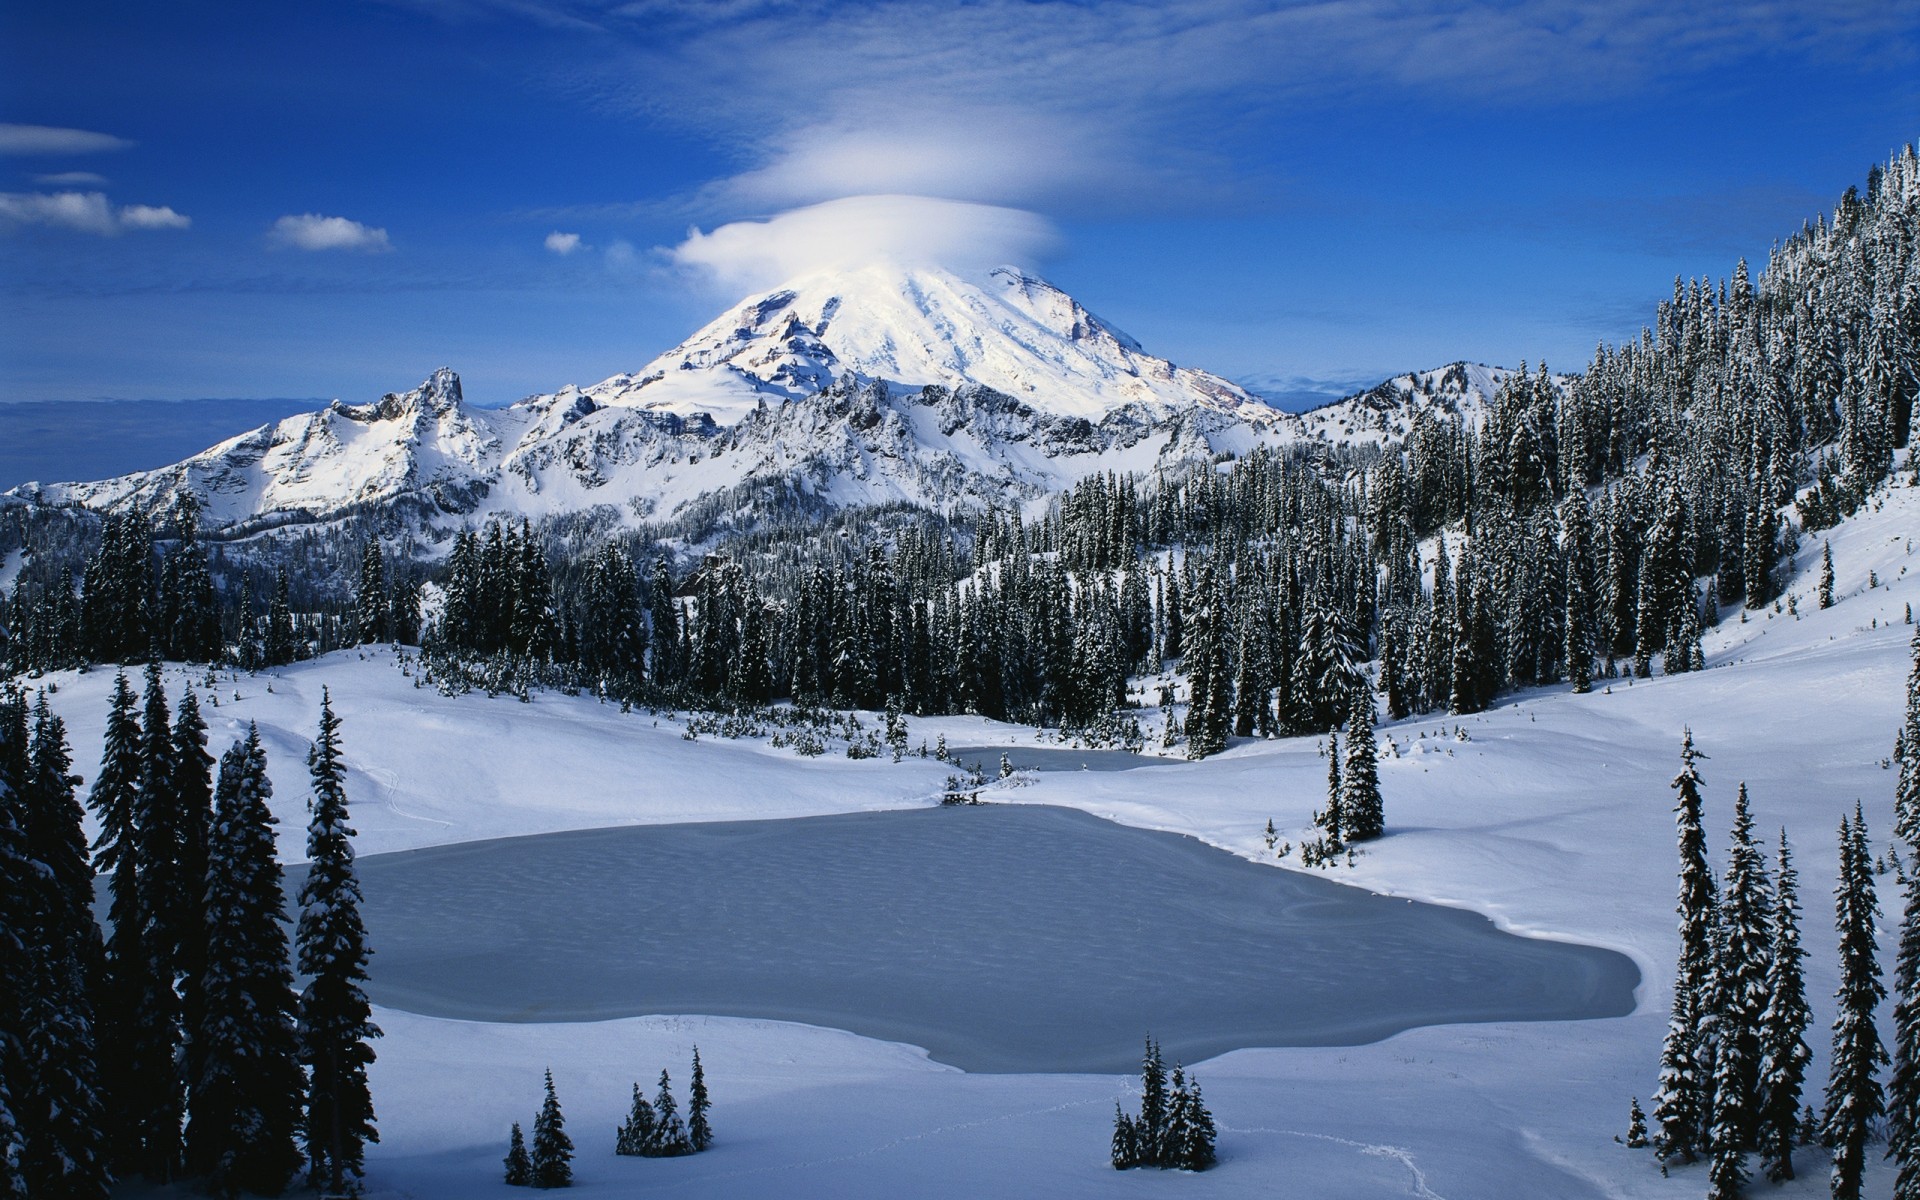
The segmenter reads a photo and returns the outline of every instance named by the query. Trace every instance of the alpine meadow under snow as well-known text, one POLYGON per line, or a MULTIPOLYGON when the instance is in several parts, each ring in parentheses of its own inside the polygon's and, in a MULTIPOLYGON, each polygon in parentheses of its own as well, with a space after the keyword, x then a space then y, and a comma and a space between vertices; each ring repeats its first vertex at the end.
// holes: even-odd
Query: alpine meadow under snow
MULTIPOLYGON (((1033 275, 880 265, 811 276, 746 300, 642 370, 491 411, 467 407, 451 370, 410 391, 264 426, 172 467, 101 482, 32 484, 0 497, 1 652, 14 675, 0 699, 0 1195, 161 1195, 199 1185, 268 1193, 301 1177, 326 1192, 430 1198, 498 1195, 523 1182, 609 1196, 1273 1195, 1483 1198, 1886 1195, 1920 1176, 1920 571, 1920 161, 1908 147, 1750 272, 1677 286, 1641 337, 1568 374, 1461 364, 1408 374, 1303 417, 1280 413, 1222 377, 1165 362, 1033 275), (1120 945, 1165 946, 1170 928, 1220 954, 1298 965, 1290 1012, 1250 1029, 1127 1029, 1146 1076, 1064 1072, 976 1019, 1110 1021, 1130 996, 1053 950, 1044 1007, 994 973, 1062 929, 1078 891, 1120 945), (883 894, 970 894, 958 921, 874 903, 859 918, 962 980, 892 1025, 849 1014, 887 965, 794 921, 790 948, 839 987, 750 999, 727 925, 769 898, 801 916, 842 906, 855 876, 883 894), (1073 808, 1091 849, 1026 890, 1002 854, 896 851, 857 864, 768 853, 747 894, 752 837, 836 844, 790 819, 931 809, 964 821, 976 803, 1073 808), (1340 996, 1404 926, 1431 919, 1582 967, 1535 987, 1432 948, 1452 996, 1487 988, 1487 1008, 1419 1009, 1421 987, 1388 985, 1385 1005, 1427 1014, 1341 1032, 1340 996), (497 946, 451 940, 459 888, 415 887, 410 905, 381 907, 381 880, 501 861, 497 946), (610 830, 666 825, 703 866, 669 900, 663 872, 609 883, 610 830), (1296 871, 1392 899, 1361 906, 1284 899, 1264 926, 1229 873, 1296 871), (529 1003, 515 973, 599 959, 564 1003, 529 1003), (670 951, 675 982, 710 1003, 636 1000, 624 983, 670 951), (1130 841, 1138 879, 1105 871, 1098 840, 1119 825, 1197 839, 1130 841), (1780 846, 1797 869, 1803 976, 1783 951, 1780 846), (938 1024, 923 1044, 848 1031, 938 1024), (98 1108, 85 1123, 46 1101, 57 1088, 98 1108), (1811 1022, 1780 1010, 1797 976, 1811 1022)), ((1227 1008, 1227 985, 1141 954, 1139 991, 1227 1008)))

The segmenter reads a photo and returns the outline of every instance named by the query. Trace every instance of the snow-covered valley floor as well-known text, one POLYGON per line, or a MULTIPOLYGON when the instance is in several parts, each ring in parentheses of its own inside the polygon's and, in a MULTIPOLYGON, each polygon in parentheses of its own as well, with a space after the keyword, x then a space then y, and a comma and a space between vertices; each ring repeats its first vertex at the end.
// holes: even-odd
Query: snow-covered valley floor
MULTIPOLYGON (((1818 611, 1811 596, 1819 539, 1801 551, 1797 613, 1732 615, 1705 638, 1709 670, 1568 694, 1562 687, 1524 692, 1473 718, 1432 714, 1381 727, 1388 836, 1328 877, 1388 894, 1471 908, 1511 931, 1608 947, 1630 956, 1643 974, 1634 1013, 1600 1021, 1428 1026, 1363 1046, 1239 1050, 1201 1063, 1198 1073, 1221 1131, 1219 1168, 1198 1177, 1112 1171, 1105 1163, 1114 1101, 1133 1104, 1133 1080, 1115 1075, 967 1075, 912 1047, 791 1023, 690 1015, 565 1024, 466 1023, 385 1009, 373 1080, 383 1142, 369 1156, 370 1194, 427 1197, 512 1195, 499 1180, 508 1124, 531 1119, 550 1065, 577 1145, 576 1186, 591 1196, 1231 1196, 1516 1198, 1698 1196, 1707 1189, 1703 1166, 1661 1175, 1648 1153, 1620 1147, 1629 1097, 1652 1093, 1675 956, 1672 791, 1683 725, 1704 753, 1710 845, 1722 863, 1735 784, 1747 782, 1759 833, 1788 829, 1802 876, 1815 1056, 1807 1098, 1818 1104, 1835 983, 1831 905, 1837 823, 1860 800, 1878 852, 1887 847, 1894 773, 1887 769, 1910 661, 1907 606, 1919 602, 1920 491, 1900 489, 1832 534, 1838 604, 1818 611), (620 1159, 610 1151, 632 1087, 670 1067, 679 1084, 697 1042, 714 1096, 715 1149, 685 1160, 620 1159)), ((804 759, 760 741, 685 740, 678 720, 547 694, 530 702, 419 690, 382 651, 340 654, 268 675, 219 676, 209 716, 216 754, 251 720, 259 721, 271 760, 284 853, 298 859, 304 821, 304 754, 325 685, 340 716, 362 854, 524 834, 628 824, 748 819, 925 806, 935 802, 950 768, 933 760, 804 759)), ((1186 833, 1254 860, 1274 861, 1261 836, 1269 818, 1296 845, 1324 794, 1326 764, 1311 739, 1240 743, 1210 761, 1127 771, 1038 772, 986 799, 1073 807, 1129 825, 1186 833)), ((82 773, 96 766, 111 672, 54 679, 82 773)), ((951 718, 911 722, 911 742, 1035 746, 1032 729, 951 718)), ((1806 1151, 1798 1184, 1754 1186, 1753 1195, 1825 1195, 1823 1156, 1806 1151)), ((1889 969, 1898 895, 1881 875, 1883 961, 1889 969)), ((1875 1152, 1870 1195, 1890 1186, 1875 1152)), ((171 670, 172 688, 206 672, 171 670)))

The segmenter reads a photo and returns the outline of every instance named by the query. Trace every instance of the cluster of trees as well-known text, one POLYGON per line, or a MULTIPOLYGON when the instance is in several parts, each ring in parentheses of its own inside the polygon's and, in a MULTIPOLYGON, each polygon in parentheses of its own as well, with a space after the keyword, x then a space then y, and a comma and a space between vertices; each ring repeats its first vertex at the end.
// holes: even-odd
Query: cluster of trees
MULTIPOLYGON (((1796 875, 1784 829, 1771 876, 1753 834, 1744 784, 1737 792, 1726 872, 1718 882, 1706 863, 1698 755, 1688 734, 1674 786, 1678 792, 1680 954, 1654 1109, 1651 1145, 1663 1160, 1709 1159, 1710 1195, 1719 1200, 1737 1198, 1749 1179, 1747 1155, 1757 1152, 1764 1175, 1776 1182, 1794 1178, 1793 1147, 1816 1139, 1832 1153, 1831 1191, 1837 1200, 1858 1200, 1869 1140, 1884 1123, 1888 1157, 1897 1160, 1896 1197, 1920 1196, 1920 873, 1902 879, 1906 891, 1895 977, 1891 1058, 1874 1019, 1887 993, 1876 954, 1877 903, 1873 857, 1860 807, 1841 821, 1835 907, 1840 973, 1827 1086, 1818 1117, 1800 1100, 1810 1053, 1804 1037, 1811 1020, 1803 982, 1796 875), (1883 1084, 1879 1073, 1891 1063, 1891 1077, 1883 1084)), ((1900 746, 1895 837, 1913 854, 1920 842, 1920 634, 1916 637, 1900 746)), ((1631 1142, 1644 1145, 1637 1101, 1631 1142)))
POLYGON ((711 1106, 697 1046, 693 1053, 687 1118, 683 1124, 672 1090, 669 1074, 664 1068, 660 1074, 656 1093, 652 1103, 645 1099, 637 1082, 633 1086, 632 1106, 628 1119, 617 1129, 615 1151, 618 1155, 648 1157, 678 1157, 706 1150, 712 1143, 713 1135, 708 1115, 711 1106))
POLYGON ((1314 824, 1323 831, 1317 842, 1303 847, 1303 857, 1309 865, 1317 865, 1344 851, 1348 844, 1373 840, 1385 834, 1384 807, 1379 784, 1377 747, 1373 732, 1375 716, 1373 693, 1363 686, 1353 690, 1353 705, 1348 722, 1349 737, 1343 765, 1337 733, 1329 733, 1326 754, 1329 761, 1327 806, 1314 814, 1314 824))
POLYGON ((1197 1171, 1205 1170, 1216 1162, 1216 1129, 1210 1112, 1203 1103, 1199 1084, 1176 1063, 1169 1077, 1157 1042, 1148 1038, 1143 1058, 1141 1108, 1137 1117, 1117 1107, 1110 1154, 1113 1167, 1122 1170, 1146 1166, 1197 1171))
POLYGON ((256 729, 213 763, 195 695, 186 689, 172 718, 158 665, 148 669, 143 703, 122 674, 114 683, 100 771, 86 800, 101 829, 90 859, 63 725, 40 694, 31 709, 20 691, 0 692, 0 1194, 105 1198, 114 1179, 138 1175, 159 1183, 198 1177, 215 1195, 280 1194, 305 1161, 309 1183, 337 1196, 357 1189, 364 1141, 377 1140, 366 1079, 367 1039, 378 1035, 363 990, 366 956, 338 751, 338 721, 323 697, 319 735, 309 759, 313 795, 307 845, 311 866, 302 890, 291 962, 265 755, 256 729), (105 937, 93 916, 95 869, 106 878, 110 900, 105 937), (295 992, 294 967, 309 981, 295 992))
POLYGON ((377 539, 368 543, 353 605, 318 603, 319 581, 291 577, 284 564, 272 572, 246 568, 211 554, 199 531, 199 508, 191 493, 182 493, 159 528, 137 513, 113 513, 103 518, 77 574, 63 566, 66 556, 50 546, 16 578, 10 597, 0 608, 0 661, 13 673, 40 673, 98 663, 134 663, 156 658, 184 662, 228 662, 250 668, 284 664, 346 645, 372 641, 414 642, 419 638, 418 589, 410 574, 386 570, 377 539))
MULTIPOLYGON (((615 1153, 622 1156, 677 1157, 704 1151, 712 1145, 713 1133, 708 1117, 711 1105, 698 1048, 694 1048, 687 1118, 682 1122, 667 1070, 662 1070, 655 1099, 649 1103, 635 1082, 630 1116, 616 1131, 615 1153)), ((545 1080, 545 1100, 535 1120, 531 1151, 518 1123, 512 1124, 504 1177, 507 1185, 543 1188, 568 1187, 572 1182, 573 1143, 565 1131, 565 1122, 549 1068, 545 1080)))

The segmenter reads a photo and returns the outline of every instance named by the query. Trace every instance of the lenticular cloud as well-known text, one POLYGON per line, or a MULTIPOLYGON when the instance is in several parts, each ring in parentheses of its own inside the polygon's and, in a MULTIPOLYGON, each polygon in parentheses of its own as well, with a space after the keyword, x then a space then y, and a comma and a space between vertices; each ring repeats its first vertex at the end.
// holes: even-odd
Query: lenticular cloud
POLYGON ((1044 217, 1021 209, 908 195, 868 195, 833 200, 784 212, 767 219, 733 222, 706 232, 695 230, 667 254, 676 265, 696 271, 735 291, 772 286, 800 276, 881 261, 962 269, 1006 263, 1028 265, 1045 256, 1058 240, 1054 228, 1044 217))

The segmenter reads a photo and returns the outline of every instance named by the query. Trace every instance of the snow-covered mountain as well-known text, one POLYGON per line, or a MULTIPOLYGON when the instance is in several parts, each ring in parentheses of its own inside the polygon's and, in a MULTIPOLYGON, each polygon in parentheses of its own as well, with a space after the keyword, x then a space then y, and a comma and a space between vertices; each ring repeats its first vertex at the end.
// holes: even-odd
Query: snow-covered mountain
POLYGON ((1457 366, 1402 379, 1303 417, 1281 413, 1224 378, 1157 358, 1052 285, 1008 267, 974 280, 939 269, 878 266, 806 278, 742 302, 638 372, 530 398, 505 409, 468 408, 455 373, 443 368, 417 388, 363 406, 339 403, 245 433, 173 466, 93 483, 29 484, 8 494, 18 499, 159 512, 184 488, 203 500, 204 520, 215 528, 319 521, 374 508, 398 509, 419 525, 452 523, 495 513, 536 517, 600 509, 627 521, 665 517, 714 494, 833 507, 902 501, 943 509, 977 503, 1035 502, 1095 470, 1136 470, 1302 440, 1352 444, 1398 436, 1415 404, 1455 409, 1483 404, 1501 377, 1495 368, 1457 366))

